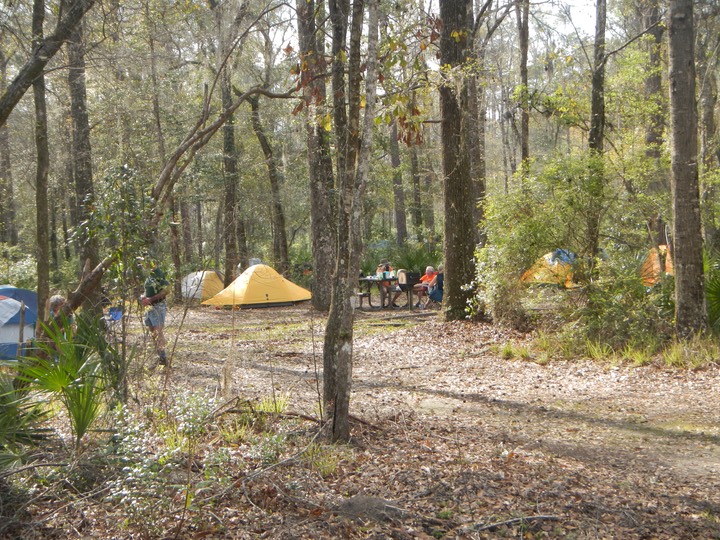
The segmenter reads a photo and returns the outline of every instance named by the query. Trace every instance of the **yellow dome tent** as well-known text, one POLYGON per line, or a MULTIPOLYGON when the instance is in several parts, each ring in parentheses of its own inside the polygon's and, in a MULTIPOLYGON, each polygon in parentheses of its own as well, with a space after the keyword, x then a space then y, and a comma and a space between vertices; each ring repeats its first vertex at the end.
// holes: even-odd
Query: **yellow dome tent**
POLYGON ((521 282, 528 283, 537 283, 564 286, 566 288, 572 288, 576 286, 574 279, 573 264, 576 259, 576 255, 568 250, 562 249, 556 249, 555 251, 547 253, 538 259, 521 277, 521 282))
POLYGON ((288 305, 311 298, 311 292, 282 277, 279 273, 269 266, 262 264, 257 264, 248 268, 226 288, 221 291, 211 298, 201 303, 205 305, 249 307, 265 307, 283 305, 288 305))
POLYGON ((186 299, 194 299, 204 301, 214 296, 224 288, 224 282, 221 274, 213 270, 201 271, 193 272, 185 276, 181 282, 181 287, 182 297, 186 299))

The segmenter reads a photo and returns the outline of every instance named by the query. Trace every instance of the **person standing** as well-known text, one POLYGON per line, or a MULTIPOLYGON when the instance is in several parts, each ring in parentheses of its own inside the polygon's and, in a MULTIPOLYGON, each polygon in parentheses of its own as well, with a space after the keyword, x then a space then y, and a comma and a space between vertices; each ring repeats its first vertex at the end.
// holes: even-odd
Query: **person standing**
POLYGON ((158 265, 153 265, 147 278, 144 283, 144 293, 140 298, 142 305, 145 306, 144 323, 150 330, 154 341, 159 360, 158 365, 167 366, 168 362, 165 348, 166 342, 164 335, 164 328, 167 311, 166 297, 170 289, 170 283, 166 276, 165 272, 158 265))

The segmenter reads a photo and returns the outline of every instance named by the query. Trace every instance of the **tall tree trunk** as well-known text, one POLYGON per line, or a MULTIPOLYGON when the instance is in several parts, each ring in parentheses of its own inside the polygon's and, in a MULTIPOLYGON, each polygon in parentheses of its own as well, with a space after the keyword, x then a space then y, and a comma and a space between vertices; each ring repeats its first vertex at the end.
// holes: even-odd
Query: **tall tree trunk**
MULTIPOLYGON (((341 179, 338 227, 338 262, 333 279, 333 290, 331 306, 327 321, 324 346, 324 377, 327 378, 327 367, 331 365, 335 383, 324 385, 324 401, 326 412, 332 419, 332 440, 337 441, 348 441, 350 437, 349 412, 352 372, 354 307, 350 299, 357 285, 362 245, 362 213, 372 145, 377 78, 378 0, 370 0, 368 4, 368 30, 365 87, 365 115, 362 128, 360 124, 360 93, 362 80, 361 57, 361 37, 363 26, 363 2, 359 0, 352 3, 352 18, 348 67, 347 104, 347 124, 343 126, 336 125, 336 136, 343 140, 346 153, 342 160, 347 168, 337 171, 341 179), (332 395, 326 392, 332 388, 332 395)), ((331 10, 333 24, 346 25, 347 18, 331 10)), ((334 28, 334 38, 341 37, 339 32, 334 28)), ((336 118, 343 119, 344 114, 336 114, 336 118)), ((334 91, 339 81, 335 80, 334 91)))
POLYGON ((673 248, 676 294, 676 330, 679 337, 688 338, 707 329, 707 316, 704 287, 702 242, 700 216, 698 175, 697 116, 695 90, 695 72, 693 0, 670 0, 668 20, 670 103, 672 143, 671 154, 672 171, 671 186, 673 205, 673 248))
POLYGON ((529 92, 528 69, 529 27, 529 8, 530 4, 529 0, 520 0, 515 4, 516 11, 520 54, 519 65, 521 83, 520 96, 521 127, 520 132, 521 160, 521 170, 522 180, 525 181, 529 174, 529 160, 530 156, 529 147, 529 111, 530 107, 529 92))
MULTIPOLYGON (((38 321, 44 321, 46 316, 45 308, 49 295, 49 266, 50 262, 49 251, 48 196, 49 154, 45 78, 41 72, 33 83, 33 91, 35 107, 35 138, 37 159, 36 180, 36 209, 37 231, 36 235, 37 243, 37 264, 38 284, 37 288, 38 298, 38 321)), ((43 39, 43 31, 45 4, 44 0, 34 0, 33 7, 32 27, 33 35, 33 46, 37 48, 43 39)))
MULTIPOLYGON (((710 32, 699 38, 697 54, 700 85, 699 97, 701 116, 701 162, 703 166, 703 172, 707 174, 717 169, 719 165, 718 158, 717 128, 715 118, 715 113, 717 102, 717 85, 715 72, 718 64, 716 54, 708 54, 708 48, 712 51, 717 50, 718 42, 717 34, 710 32)), ((720 227, 717 214, 715 210, 717 194, 714 182, 705 182, 702 187, 704 235, 706 248, 713 253, 720 253, 720 227)))
MULTIPOLYGON (((480 225, 484 219, 484 203, 486 186, 485 181, 485 143, 484 139, 486 114, 484 108, 483 91, 478 87, 477 76, 470 76, 468 80, 468 106, 466 111, 467 117, 466 123, 468 147, 470 162, 470 173, 473 184, 473 217, 475 224, 475 242, 483 245, 485 241, 485 235, 480 225)), ((480 58, 475 58, 476 62, 480 62, 480 58)))
POLYGON ((175 197, 172 197, 170 202, 171 222, 169 223, 171 256, 175 272, 175 276, 173 282, 173 291, 176 299, 182 299, 182 266, 181 255, 180 226, 177 205, 175 197))
POLYGON ((606 58, 605 45, 606 23, 606 0, 596 0, 596 24, 592 78, 591 103, 591 124, 588 142, 590 150, 602 155, 604 147, 605 107, 604 92, 606 58))
MULTIPOLYGON (((646 76, 644 82, 644 89, 645 99, 654 106, 645 130, 645 155, 651 161, 648 173, 649 177, 648 187, 651 194, 662 196, 670 191, 669 178, 666 169, 661 160, 666 114, 665 99, 663 95, 662 76, 663 68, 661 50, 664 27, 661 23, 661 13, 657 0, 647 0, 636 4, 642 29, 649 28, 647 43, 647 59, 646 76)), ((665 218, 661 215, 648 216, 649 229, 655 233, 652 237, 656 246, 667 243, 665 231, 665 218)))
POLYGON ((239 217, 236 221, 236 234, 238 245, 238 255, 240 263, 243 268, 248 268, 250 256, 247 238, 245 219, 239 217))
MULTIPOLYGON (((6 242, 13 246, 18 244, 18 238, 15 214, 14 188, 13 183, 10 144, 9 128, 6 124, 0 126, 0 242, 6 242)), ((7 86, 7 64, 8 60, 0 50, 0 94, 4 92, 7 86)))
POLYGON ((397 123, 394 119, 391 125, 390 142, 390 150, 391 164, 393 171, 393 181, 394 207, 396 231, 396 242, 400 247, 407 241, 407 230, 405 201, 405 197, 398 139, 397 123))
MULTIPOLYGON (((344 275, 349 264, 350 207, 352 200, 347 198, 348 176, 350 172, 348 161, 355 155, 350 153, 348 147, 352 142, 349 138, 358 135, 357 128, 353 131, 347 116, 348 93, 346 83, 346 72, 352 74, 350 67, 341 58, 347 55, 347 34, 350 5, 349 0, 329 0, 332 41, 332 83, 334 127, 336 144, 337 179, 340 196, 338 201, 335 243, 336 259, 332 267, 332 280, 331 299, 326 324, 323 348, 323 401, 325 418, 333 422, 333 437, 336 432, 335 419, 339 419, 341 423, 338 429, 343 429, 342 418, 343 403, 339 401, 339 395, 343 394, 347 381, 342 378, 342 367, 338 365, 342 360, 339 356, 342 346, 348 342, 348 336, 343 335, 343 325, 346 316, 345 312, 347 308, 345 300, 346 292, 342 288, 344 275)), ((363 1, 361 0, 354 5, 362 7, 363 1)), ((349 338, 352 347, 352 328, 349 338)), ((316 267, 315 274, 321 270, 316 267)))
POLYGON ((440 89, 441 123, 443 162, 445 220, 444 235, 445 284, 443 301, 446 320, 459 320, 465 318, 465 309, 472 292, 465 286, 474 280, 474 256, 475 236, 473 218, 473 191, 467 145, 463 135, 463 110, 467 103, 467 84, 461 75, 467 52, 469 0, 440 0, 440 15, 443 25, 440 43, 441 60, 444 72, 453 73, 452 77, 446 79, 440 89))
POLYGON ((183 198, 179 200, 180 216, 182 236, 182 244, 183 262, 187 264, 191 263, 195 254, 192 239, 192 229, 190 204, 183 198))
POLYGON ((199 200, 195 204, 195 213, 197 232, 197 241, 198 257, 199 261, 202 261, 204 257, 204 252, 203 247, 204 237, 202 227, 202 204, 199 200))
POLYGON ((308 154, 308 168, 310 181, 311 225, 313 264, 312 303, 315 308, 326 312, 330 307, 332 288, 331 281, 323 277, 335 267, 337 245, 335 239, 337 216, 336 212, 335 181, 331 156, 330 133, 323 128, 323 120, 326 114, 327 100, 325 80, 322 76, 326 69, 324 40, 322 36, 324 22, 317 26, 316 21, 324 21, 323 0, 297 0, 296 5, 302 70, 301 77, 306 115, 306 135, 308 154))
MULTIPOLYGON (((72 32, 68 42, 68 58, 69 64, 68 81, 70 93, 73 134, 73 153, 76 193, 79 206, 79 222, 75 225, 81 229, 78 236, 80 240, 81 268, 94 268, 100 263, 96 236, 91 225, 95 203, 91 155, 90 128, 86 103, 85 64, 85 51, 83 35, 83 25, 80 23, 72 32)), ((99 317, 102 311, 100 290, 96 288, 90 292, 91 297, 87 299, 86 309, 99 317)))
POLYGON ((422 229, 423 224, 422 205, 423 197, 422 197, 421 174, 418 153, 418 145, 413 145, 409 147, 410 155, 411 174, 412 184, 412 205, 410 211, 413 228, 414 236, 417 241, 422 241, 424 235, 422 229))
POLYGON ((285 218, 281 194, 281 187, 284 181, 280 165, 275 157, 271 144, 264 131, 261 121, 259 109, 259 99, 255 96, 249 100, 252 110, 252 126, 264 154, 270 182, 272 199, 272 212, 271 216, 273 236, 273 253, 278 272, 284 275, 289 269, 290 265, 289 260, 285 218))
POLYGON ((435 183, 436 174, 433 169, 431 160, 428 156, 426 170, 424 175, 423 190, 423 200, 425 201, 422 207, 423 213, 423 221, 427 230, 431 243, 434 243, 437 235, 435 228, 435 210, 434 205, 437 197, 435 183))
MULTIPOLYGON (((225 247, 224 281, 227 288, 234 279, 234 273, 239 261, 236 238, 237 200, 236 196, 239 177, 237 170, 237 155, 235 141, 235 131, 234 116, 230 115, 223 128, 223 148, 224 182, 225 189, 224 196, 224 231, 223 235, 225 247)), ((223 106, 226 111, 232 106, 232 92, 229 72, 225 71, 222 76, 221 87, 223 106)))
POLYGON ((606 18, 606 0, 596 0, 596 24, 591 96, 591 123, 588 144, 591 159, 589 173, 591 181, 588 187, 593 191, 590 195, 591 203, 586 212, 587 244, 583 250, 594 259, 599 253, 600 233, 600 226, 602 211, 601 204, 605 188, 604 167, 603 163, 605 116, 605 101, 604 97, 605 69, 607 58, 605 50, 606 18))

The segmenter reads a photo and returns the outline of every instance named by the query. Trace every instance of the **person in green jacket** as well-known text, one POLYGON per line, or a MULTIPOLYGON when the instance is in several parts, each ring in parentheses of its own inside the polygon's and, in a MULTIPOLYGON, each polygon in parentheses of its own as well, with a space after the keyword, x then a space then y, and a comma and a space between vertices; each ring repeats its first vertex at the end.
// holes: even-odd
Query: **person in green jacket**
POLYGON ((168 361, 166 351, 166 341, 164 335, 164 328, 167 309, 166 297, 170 289, 170 283, 166 276, 165 272, 160 267, 153 263, 149 274, 144 283, 144 293, 140 298, 142 305, 145 306, 144 323, 150 330, 154 341, 159 360, 158 361, 159 365, 168 366, 168 361))

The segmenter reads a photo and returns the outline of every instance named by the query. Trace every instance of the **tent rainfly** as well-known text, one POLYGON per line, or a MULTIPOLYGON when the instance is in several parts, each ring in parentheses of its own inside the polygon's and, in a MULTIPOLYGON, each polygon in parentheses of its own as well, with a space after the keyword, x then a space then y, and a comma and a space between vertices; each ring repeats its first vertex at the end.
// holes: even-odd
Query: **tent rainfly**
POLYGON ((211 298, 201 303, 205 305, 249 307, 266 307, 288 305, 301 301, 310 300, 311 292, 286 279, 271 267, 263 264, 258 264, 249 267, 226 288, 211 298))
POLYGON ((181 293, 183 298, 188 299, 196 299, 202 301, 208 300, 221 291, 224 287, 223 277, 219 272, 212 270, 210 271, 199 271, 190 273, 183 278, 181 284, 181 293))
POLYGON ((558 285, 570 288, 574 286, 573 264, 576 259, 576 255, 565 249, 558 249, 548 253, 539 258, 521 277, 521 281, 527 283, 538 283, 558 285))
POLYGON ((651 287, 657 283, 665 276, 670 275, 674 275, 674 270, 671 255, 667 245, 660 245, 657 247, 650 248, 641 268, 640 273, 643 284, 647 287, 651 287))
POLYGON ((20 344, 34 337, 37 318, 37 294, 33 291, 19 288, 9 285, 2 285, 0 289, 0 359, 17 359, 20 344))

